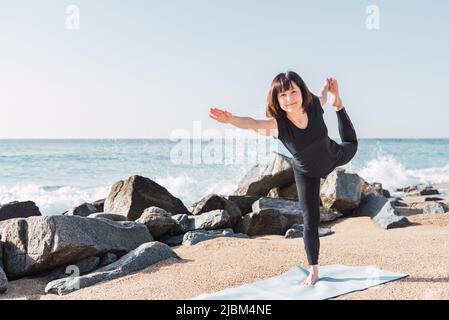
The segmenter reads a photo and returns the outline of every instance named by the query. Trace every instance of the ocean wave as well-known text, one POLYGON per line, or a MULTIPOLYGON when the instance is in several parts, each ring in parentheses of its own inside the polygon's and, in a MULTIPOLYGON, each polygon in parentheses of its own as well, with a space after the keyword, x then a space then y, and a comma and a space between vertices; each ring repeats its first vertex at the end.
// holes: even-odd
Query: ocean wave
POLYGON ((14 201, 34 201, 39 208, 41 213, 45 215, 55 215, 60 214, 72 208, 85 202, 92 202, 96 200, 104 198, 109 194, 110 186, 104 187, 106 186, 91 188, 81 188, 70 186, 41 186, 34 184, 17 184, 10 186, 0 186, 0 204, 5 204, 14 201))
POLYGON ((382 154, 373 159, 366 162, 357 170, 353 170, 368 182, 378 182, 382 183, 383 187, 392 191, 394 189, 417 184, 428 184, 449 183, 449 164, 442 167, 432 167, 420 169, 408 169, 393 156, 382 154))

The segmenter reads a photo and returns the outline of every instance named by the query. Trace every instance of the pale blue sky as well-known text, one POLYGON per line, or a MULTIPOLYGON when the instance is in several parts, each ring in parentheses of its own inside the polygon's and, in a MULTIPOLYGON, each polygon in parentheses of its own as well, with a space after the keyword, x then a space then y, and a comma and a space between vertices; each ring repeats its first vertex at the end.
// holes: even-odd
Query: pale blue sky
MULTIPOLYGON (((264 119, 265 99, 271 80, 280 72, 290 69, 299 73, 313 92, 317 92, 325 76, 334 76, 339 80, 343 99, 360 138, 449 138, 449 109, 446 105, 446 95, 449 76, 449 3, 445 1, 323 1, 208 0, 170 1, 52 0, 26 1, 0 0, 0 138, 168 138, 173 129, 182 128, 192 131, 193 121, 202 121, 202 128, 231 129, 208 118, 208 107, 215 106, 228 110, 237 115, 264 119), (80 8, 80 30, 70 31, 65 28, 66 7, 72 4, 80 8), (365 25, 367 5, 377 5, 380 9, 380 30, 368 30, 365 25)), ((330 137, 338 137, 336 115, 328 105, 325 115, 330 137)))

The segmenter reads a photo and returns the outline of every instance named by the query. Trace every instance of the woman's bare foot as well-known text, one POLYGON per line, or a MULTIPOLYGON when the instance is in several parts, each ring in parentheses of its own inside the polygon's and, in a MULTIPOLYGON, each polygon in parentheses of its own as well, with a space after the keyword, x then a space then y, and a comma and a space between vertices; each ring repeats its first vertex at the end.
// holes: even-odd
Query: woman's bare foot
POLYGON ((310 266, 310 269, 308 277, 304 280, 302 284, 307 286, 314 285, 318 279, 318 265, 314 265, 310 266))
POLYGON ((339 89, 337 80, 333 78, 326 78, 329 83, 330 102, 333 107, 335 107, 336 111, 342 110, 343 106, 342 100, 339 94, 339 89))

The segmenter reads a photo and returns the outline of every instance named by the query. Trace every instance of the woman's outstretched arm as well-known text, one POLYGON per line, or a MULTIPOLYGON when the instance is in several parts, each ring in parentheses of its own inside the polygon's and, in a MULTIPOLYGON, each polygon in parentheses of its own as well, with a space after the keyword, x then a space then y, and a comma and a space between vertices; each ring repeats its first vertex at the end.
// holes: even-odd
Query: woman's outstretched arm
POLYGON ((250 117, 241 117, 232 115, 230 112, 216 108, 210 108, 209 112, 209 116, 213 119, 222 123, 231 124, 238 128, 244 129, 248 129, 253 130, 260 134, 267 136, 277 136, 277 123, 275 118, 269 118, 265 120, 257 120, 250 117))

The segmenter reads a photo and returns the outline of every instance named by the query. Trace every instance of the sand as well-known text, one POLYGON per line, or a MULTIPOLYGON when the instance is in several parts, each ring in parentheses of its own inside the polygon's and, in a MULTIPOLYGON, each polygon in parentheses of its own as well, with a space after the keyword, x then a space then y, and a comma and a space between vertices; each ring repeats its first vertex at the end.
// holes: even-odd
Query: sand
MULTIPOLYGON (((179 246, 173 248, 183 261, 171 260, 163 261, 137 273, 77 291, 66 296, 42 295, 46 283, 33 279, 22 279, 10 282, 8 291, 0 299, 188 299, 204 293, 209 293, 263 279, 288 271, 294 265, 307 266, 302 239, 285 239, 281 236, 270 235, 254 237, 250 239, 220 238, 200 243, 194 246, 179 246)), ((449 299, 449 213, 429 215, 418 215, 407 217, 415 224, 410 227, 387 230, 380 229, 369 217, 356 217, 340 219, 330 224, 334 234, 321 238, 320 264, 374 265, 387 270, 409 274, 407 278, 360 291, 341 296, 335 299, 449 299)))

